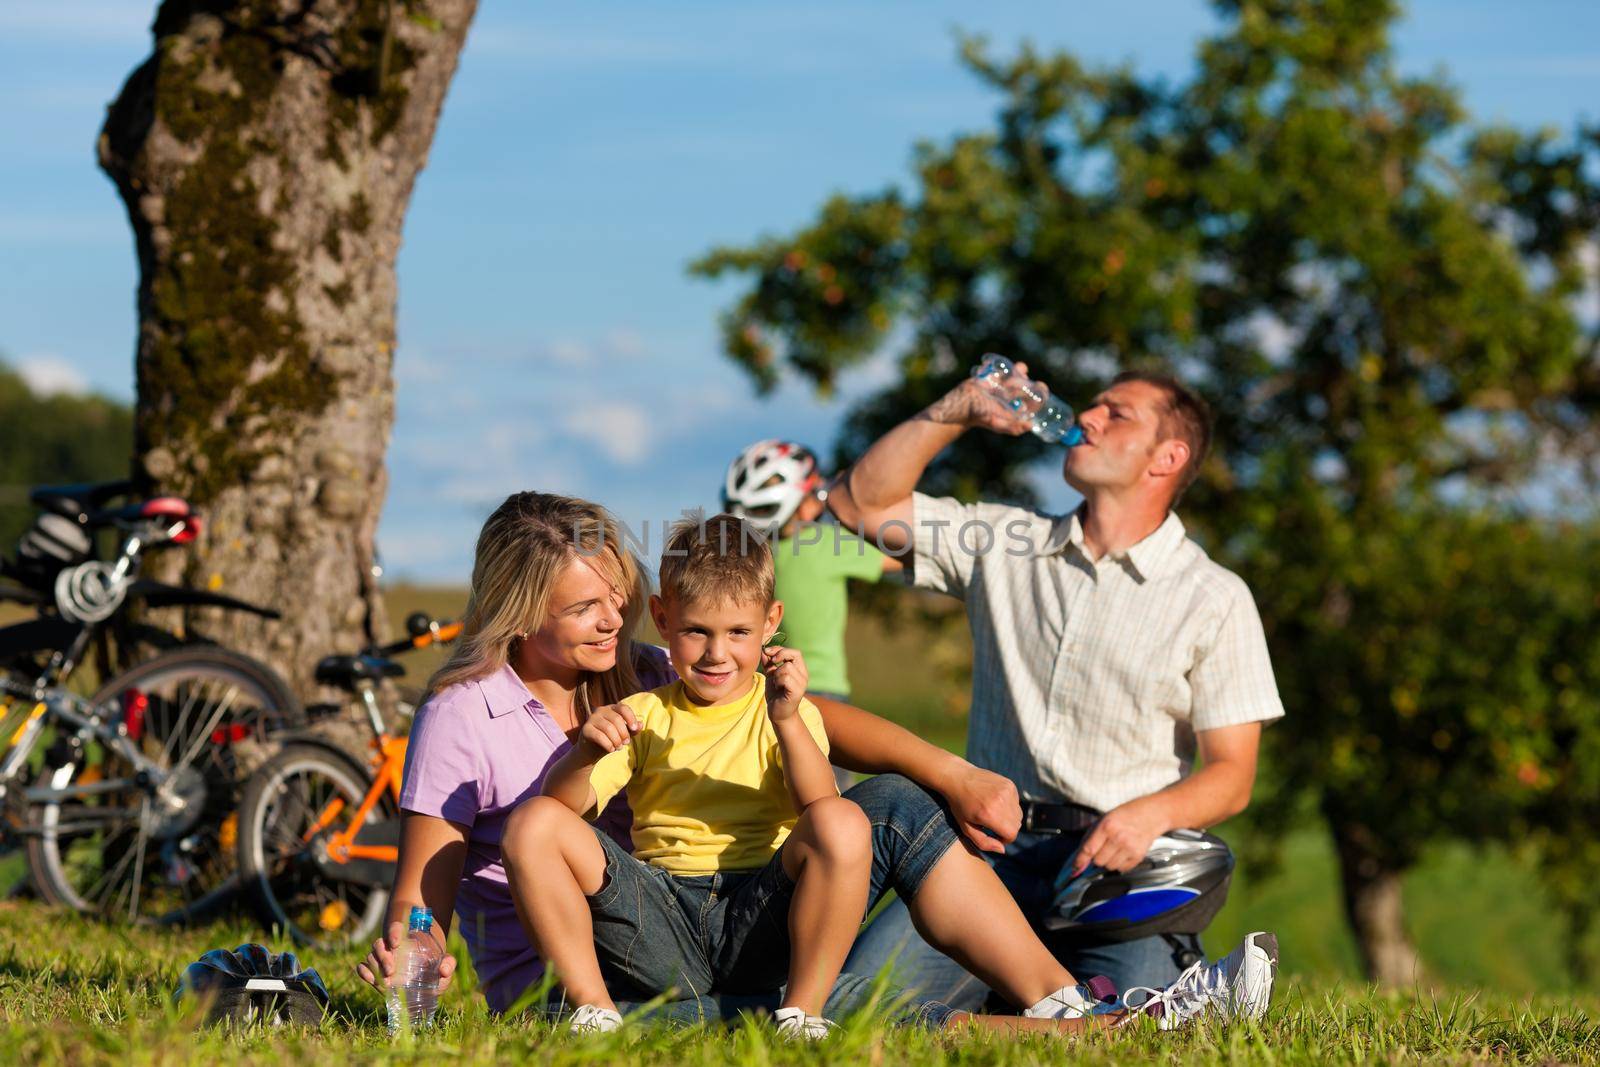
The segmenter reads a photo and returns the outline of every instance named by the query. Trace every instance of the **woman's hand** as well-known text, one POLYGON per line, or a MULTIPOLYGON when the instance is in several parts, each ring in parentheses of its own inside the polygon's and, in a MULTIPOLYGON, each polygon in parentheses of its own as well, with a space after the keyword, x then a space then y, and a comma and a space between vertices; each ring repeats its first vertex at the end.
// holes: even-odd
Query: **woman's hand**
MULTIPOLYGON (((390 923, 386 936, 375 940, 372 948, 366 957, 355 969, 358 976, 386 996, 395 971, 394 951, 405 936, 405 924, 397 920, 390 923)), ((445 950, 440 965, 439 993, 448 988, 457 965, 453 955, 445 950)))
POLYGON ((766 679, 766 694, 769 718, 774 722, 786 721, 798 714, 799 704, 809 682, 809 673, 800 651, 773 644, 762 650, 762 666, 766 679))
POLYGON ((628 745, 640 728, 639 720, 626 704, 618 703, 600 707, 592 712, 580 730, 579 745, 592 762, 604 755, 618 750, 628 745))

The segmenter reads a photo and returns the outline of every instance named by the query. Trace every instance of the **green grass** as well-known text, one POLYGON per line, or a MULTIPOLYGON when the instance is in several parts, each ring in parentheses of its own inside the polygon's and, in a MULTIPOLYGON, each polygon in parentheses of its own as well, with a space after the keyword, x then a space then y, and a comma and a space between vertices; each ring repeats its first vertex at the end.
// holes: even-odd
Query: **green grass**
POLYGON ((1176 1035, 1135 1032, 1077 1040, 944 1034, 890 1030, 871 1015, 849 1020, 844 1032, 817 1049, 781 1046, 763 1026, 677 1030, 640 1026, 614 1038, 578 1041, 525 1019, 493 1020, 473 991, 469 968, 443 1002, 439 1027, 413 1043, 388 1039, 379 997, 350 973, 355 954, 311 956, 333 994, 332 1013, 319 1031, 235 1032, 202 1028, 172 1007, 170 996, 184 966, 206 949, 260 937, 240 925, 167 932, 108 927, 25 903, 0 904, 0 1046, 7 1061, 46 1064, 365 1062, 724 1064, 814 1063, 1011 1065, 1057 1063, 1212 1063, 1410 1062, 1600 1063, 1600 999, 1543 996, 1530 999, 1449 992, 1385 994, 1306 978, 1282 982, 1273 1010, 1260 1027, 1202 1028, 1176 1035))

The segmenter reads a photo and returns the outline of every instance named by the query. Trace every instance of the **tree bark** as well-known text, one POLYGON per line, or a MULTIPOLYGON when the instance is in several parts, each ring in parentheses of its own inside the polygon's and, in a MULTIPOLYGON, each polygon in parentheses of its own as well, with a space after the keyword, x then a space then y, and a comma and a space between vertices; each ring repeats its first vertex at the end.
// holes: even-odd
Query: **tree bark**
POLYGON ((1422 977, 1420 959, 1406 931, 1402 895, 1402 878, 1405 867, 1386 854, 1377 837, 1368 827, 1348 821, 1334 822, 1334 837, 1340 865, 1344 906, 1368 978, 1382 986, 1410 986, 1422 977))
POLYGON ((384 456, 392 425, 397 253, 413 183, 424 162, 477 0, 164 0, 155 17, 153 54, 130 76, 107 116, 99 141, 100 162, 124 200, 135 237, 140 270, 134 476, 145 490, 187 497, 205 516, 204 534, 189 550, 160 554, 148 561, 153 573, 274 606, 286 614, 278 624, 214 611, 185 621, 212 637, 273 662, 307 696, 315 659, 329 651, 352 650, 384 634, 373 543, 386 486, 384 456))

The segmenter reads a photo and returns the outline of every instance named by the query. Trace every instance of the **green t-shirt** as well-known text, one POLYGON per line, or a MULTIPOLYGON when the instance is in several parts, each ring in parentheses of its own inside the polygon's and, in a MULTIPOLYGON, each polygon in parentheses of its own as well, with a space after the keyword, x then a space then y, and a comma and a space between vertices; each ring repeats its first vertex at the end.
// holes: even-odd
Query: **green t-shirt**
POLYGON ((800 650, 808 669, 810 691, 848 695, 849 689, 844 642, 848 610, 846 580, 852 577, 876 582, 883 576, 884 556, 874 545, 834 525, 799 529, 799 536, 780 540, 773 547, 777 598, 785 604, 781 630, 785 637, 779 643, 800 650))

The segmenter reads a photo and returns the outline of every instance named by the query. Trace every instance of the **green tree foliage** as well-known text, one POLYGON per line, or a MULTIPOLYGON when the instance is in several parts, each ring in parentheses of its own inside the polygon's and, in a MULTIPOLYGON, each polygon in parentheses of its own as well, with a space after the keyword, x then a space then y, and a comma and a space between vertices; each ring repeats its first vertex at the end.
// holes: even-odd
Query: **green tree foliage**
POLYGON ((0 362, 0 552, 10 553, 16 540, 36 514, 27 501, 27 489, 39 484, 110 480, 129 477, 132 446, 132 417, 130 406, 97 395, 36 395, 20 376, 0 362))
MULTIPOLYGON (((1544 842, 1556 885, 1593 886, 1594 854, 1578 849, 1600 811, 1600 640, 1595 627, 1600 556, 1587 500, 1600 364, 1576 302, 1590 284, 1599 205, 1595 132, 1572 139, 1473 127, 1445 78, 1398 74, 1387 39, 1398 6, 1386 0, 1245 0, 1217 4, 1224 25, 1201 45, 1193 78, 1176 85, 1025 48, 1004 62, 970 39, 963 60, 1001 98, 996 128, 916 146, 914 187, 833 199, 799 232, 709 253, 691 267, 704 276, 740 275, 748 284, 722 321, 727 350, 765 391, 788 371, 823 388, 888 344, 897 350, 902 379, 852 410, 838 446, 842 461, 947 389, 988 349, 1019 357, 1068 398, 1086 398, 1123 366, 1160 363, 1198 387, 1218 409, 1218 445, 1182 512, 1215 557, 1246 575, 1261 605, 1290 718, 1270 735, 1271 784, 1257 793, 1257 817, 1284 822, 1310 802, 1328 818, 1340 848, 1350 914, 1374 976, 1404 979, 1407 948, 1399 917, 1399 875, 1440 837, 1544 842)), ((936 491, 1029 500, 1028 467, 1047 450, 1039 442, 972 433, 940 459, 923 485, 936 491)))

